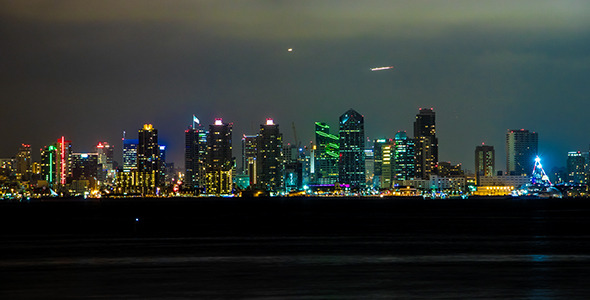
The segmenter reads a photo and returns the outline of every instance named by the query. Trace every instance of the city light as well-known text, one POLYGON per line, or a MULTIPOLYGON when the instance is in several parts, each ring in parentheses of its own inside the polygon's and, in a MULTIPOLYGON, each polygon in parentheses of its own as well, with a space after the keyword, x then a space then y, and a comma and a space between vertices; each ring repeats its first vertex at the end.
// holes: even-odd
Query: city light
POLYGON ((60 178, 60 182, 63 186, 66 182, 66 174, 65 155, 65 138, 63 135, 61 138, 61 154, 60 161, 61 169, 60 178))

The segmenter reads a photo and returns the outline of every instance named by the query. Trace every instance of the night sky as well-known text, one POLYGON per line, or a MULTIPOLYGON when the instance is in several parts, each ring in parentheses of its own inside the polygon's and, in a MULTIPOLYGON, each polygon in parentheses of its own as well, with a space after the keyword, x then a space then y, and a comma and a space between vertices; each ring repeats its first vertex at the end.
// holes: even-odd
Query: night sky
POLYGON ((136 138, 138 129, 145 123, 152 123, 159 131, 160 139, 169 148, 168 159, 183 167, 184 132, 194 114, 207 126, 218 116, 234 124, 234 155, 239 159, 240 138, 243 133, 256 133, 266 117, 272 117, 279 124, 286 142, 294 142, 292 126, 294 121, 299 139, 305 144, 314 139, 313 121, 325 121, 337 130, 338 117, 351 107, 365 116, 365 135, 371 138, 391 137, 400 129, 413 135, 413 122, 419 107, 433 107, 436 112, 440 161, 462 162, 466 169, 474 169, 474 147, 484 142, 496 148, 496 170, 505 170, 505 134, 507 130, 525 128, 539 133, 539 149, 547 168, 565 165, 567 151, 587 150, 589 145, 588 104, 590 97, 590 1, 388 1, 150 1, 58 1, 0 1, 0 87, 2 102, 0 113, 0 157, 14 157, 21 143, 31 143, 35 157, 39 157, 38 148, 56 141, 61 135, 73 141, 74 152, 92 151, 99 139, 114 143, 120 153, 122 131, 126 129, 128 138, 136 138), (371 72, 370 67, 395 66, 392 70, 371 72))

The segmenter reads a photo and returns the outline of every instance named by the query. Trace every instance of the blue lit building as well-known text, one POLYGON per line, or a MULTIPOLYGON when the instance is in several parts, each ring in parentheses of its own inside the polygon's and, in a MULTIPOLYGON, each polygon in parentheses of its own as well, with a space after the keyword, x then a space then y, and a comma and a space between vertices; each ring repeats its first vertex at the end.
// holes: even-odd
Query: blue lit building
POLYGON ((138 139, 123 139, 123 152, 122 150, 123 158, 123 170, 127 172, 137 168, 137 151, 138 139))
POLYGON ((393 167, 393 176, 395 180, 411 180, 415 178, 415 149, 414 140, 407 137, 406 131, 400 131, 395 134, 394 140, 393 167))

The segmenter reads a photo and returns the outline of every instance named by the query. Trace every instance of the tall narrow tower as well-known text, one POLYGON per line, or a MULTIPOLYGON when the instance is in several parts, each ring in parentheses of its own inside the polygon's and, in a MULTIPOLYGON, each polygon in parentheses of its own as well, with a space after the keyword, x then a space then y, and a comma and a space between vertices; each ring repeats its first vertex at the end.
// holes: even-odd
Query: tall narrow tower
POLYGON ((202 189, 205 185, 205 162, 207 150, 207 132, 194 116, 195 121, 194 121, 192 126, 185 130, 185 185, 191 189, 202 189))
POLYGON ((438 140, 436 136, 435 113, 432 108, 420 108, 419 112, 416 116, 414 124, 415 154, 416 159, 415 172, 416 178, 423 179, 429 179, 429 176, 436 172, 436 166, 438 162, 438 140))
POLYGON ((365 146, 364 125, 364 117, 352 108, 339 117, 339 133, 340 139, 339 152, 339 183, 349 185, 353 189, 364 188, 366 177, 365 174, 365 165, 364 150, 365 146))
POLYGON ((65 140, 64 135, 58 139, 56 144, 57 146, 56 173, 57 182, 62 185, 66 184, 68 178, 70 178, 72 174, 72 157, 71 140, 65 140))
POLYGON ((161 179, 160 164, 160 148, 158 142, 158 131, 154 128, 152 124, 145 124, 138 132, 137 157, 137 169, 139 178, 137 181, 142 193, 155 193, 157 186, 161 179))
POLYGON ((210 125, 207 140, 206 169, 206 193, 212 195, 227 195, 232 193, 232 171, 233 167, 232 148, 232 135, 233 123, 223 123, 222 118, 216 118, 214 124, 210 125))
POLYGON ((257 184, 269 191, 276 192, 283 187, 283 156, 282 149, 283 145, 282 138, 282 134, 280 133, 278 124, 275 124, 273 119, 267 118, 265 124, 260 124, 260 132, 258 136, 257 147, 258 151, 257 156, 257 184))

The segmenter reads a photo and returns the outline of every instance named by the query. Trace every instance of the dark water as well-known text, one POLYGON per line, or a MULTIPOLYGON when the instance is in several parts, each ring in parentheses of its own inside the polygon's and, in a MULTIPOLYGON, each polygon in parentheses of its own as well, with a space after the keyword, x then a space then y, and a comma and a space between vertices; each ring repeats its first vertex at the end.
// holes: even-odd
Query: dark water
POLYGON ((392 207, 380 203, 346 209, 320 208, 307 204, 302 208, 291 203, 292 213, 281 213, 283 206, 264 211, 266 218, 249 211, 215 210, 208 220, 197 223, 208 230, 171 232, 171 227, 193 224, 175 214, 173 218, 158 206, 157 210, 109 208, 92 208, 92 226, 78 218, 80 208, 61 206, 59 212, 44 207, 17 211, 4 210, 0 251, 0 299, 233 299, 362 299, 455 298, 548 299, 587 299, 590 295, 590 233, 586 203, 538 203, 527 205, 499 202, 486 205, 486 209, 449 210, 440 204, 395 205, 392 212, 377 214, 378 208, 392 207), (152 220, 150 224, 124 223, 139 213, 145 219, 152 220), (33 228, 24 224, 31 214, 36 218, 33 228), (302 213, 308 217, 303 220, 288 217, 302 213), (221 224, 213 220, 235 220, 240 222, 221 224), (110 222, 126 229, 114 232, 110 222), (64 218, 74 226, 63 226, 64 218), (154 221, 161 215, 162 222, 154 221), (243 213, 250 222, 244 222, 243 213), (249 220, 253 214, 258 220, 249 220), (61 223, 53 218, 59 216, 61 223))

